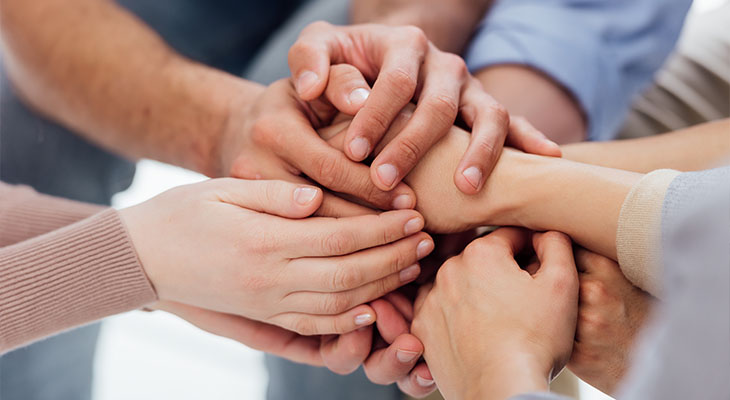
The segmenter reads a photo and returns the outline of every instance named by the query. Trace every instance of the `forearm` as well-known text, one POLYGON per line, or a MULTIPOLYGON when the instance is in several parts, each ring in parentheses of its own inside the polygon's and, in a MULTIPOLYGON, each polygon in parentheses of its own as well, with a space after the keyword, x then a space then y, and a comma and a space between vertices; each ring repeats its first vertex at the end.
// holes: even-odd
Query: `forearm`
POLYGON ((136 18, 109 0, 88 0, 27 2, 20 0, 3 0, 1 17, 3 54, 9 75, 23 98, 36 109, 104 147, 131 158, 148 157, 190 168, 210 175, 219 173, 210 161, 216 152, 216 138, 225 125, 228 107, 253 89, 253 85, 235 77, 192 62, 176 54, 155 33, 136 18))
POLYGON ((492 2, 491 0, 353 0, 351 4, 351 22, 356 23, 368 23, 372 22, 390 25, 414 25, 424 30, 428 38, 441 50, 460 54, 492 2))
POLYGON ((605 142, 588 142, 563 146, 563 154, 564 158, 581 162, 613 168, 645 173, 658 169, 673 169, 681 171, 695 171, 713 168, 730 162, 730 119, 725 119, 696 126, 678 131, 650 137, 629 140, 605 142))
POLYGON ((570 143, 585 140, 587 132, 586 121, 580 106, 573 96, 559 84, 547 76, 529 67, 511 64, 513 65, 498 65, 486 68, 477 73, 476 77, 481 81, 486 91, 509 110, 510 114, 524 117, 554 141, 558 143, 570 143))

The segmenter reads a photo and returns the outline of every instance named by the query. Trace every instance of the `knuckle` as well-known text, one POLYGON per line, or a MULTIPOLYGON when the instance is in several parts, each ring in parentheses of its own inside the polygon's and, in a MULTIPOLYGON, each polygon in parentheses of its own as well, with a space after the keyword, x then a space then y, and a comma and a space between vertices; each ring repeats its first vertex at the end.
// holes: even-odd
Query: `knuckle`
POLYGON ((420 48, 425 48, 428 44, 428 39, 426 34, 421 28, 414 25, 408 25, 403 27, 402 28, 403 36, 407 38, 409 42, 410 42, 420 48))
POLYGON ((477 259, 482 258, 487 255, 488 249, 491 245, 489 239, 490 240, 494 240, 487 235, 488 240, 486 239, 480 240, 476 240, 471 243, 464 249, 463 254, 464 258, 469 259, 477 259))
POLYGON ((352 233, 343 231, 339 231, 334 233, 323 236, 321 240, 321 246, 322 252, 326 255, 336 255, 347 254, 354 246, 356 241, 352 233))
POLYGON ((347 295, 340 293, 331 293, 324 296, 322 302, 322 306, 320 312, 327 314, 339 314, 347 310, 349 301, 347 295))
POLYGON ((452 53, 448 53, 444 52, 442 58, 441 62, 450 70, 456 72, 458 76, 463 77, 468 75, 468 69, 466 64, 463 58, 457 55, 452 53))
POLYGON ((583 310, 578 313, 578 328, 581 332, 581 335, 590 338, 589 340, 593 340, 598 337, 610 327, 610 325, 606 319, 601 314, 583 310))
POLYGON ((426 100, 429 108, 429 112, 433 115, 433 117, 439 121, 441 125, 453 125, 459 110, 459 100, 451 96, 445 94, 433 95, 426 100))
POLYGON ((396 147, 398 154, 398 159, 405 161, 405 163, 412 166, 416 164, 420 158, 422 151, 421 145, 409 137, 404 137, 399 139, 396 143, 396 147))
POLYGON ((604 283, 600 281, 591 279, 583 279, 579 285, 579 292, 581 301, 590 304, 597 305, 605 303, 608 298, 608 291, 604 283))
POLYGON ((393 91, 400 94, 405 93, 410 94, 414 93, 417 86, 417 78, 403 68, 395 68, 387 73, 386 80, 393 91))
POLYGON ((259 145, 266 145, 276 141, 278 133, 276 127, 278 123, 275 117, 271 114, 266 113, 260 116, 256 119, 251 128, 251 135, 253 142, 259 145))
POLYGON ((336 189, 336 186, 342 181, 344 168, 340 159, 329 154, 323 154, 314 157, 313 162, 314 169, 316 176, 312 176, 312 178, 325 187, 332 189, 336 189))
POLYGON ((339 291, 351 290, 360 286, 364 278, 363 273, 360 269, 348 266, 340 265, 333 275, 332 289, 339 291))
POLYGON ((497 126, 501 126, 505 127, 509 126, 510 116, 508 111, 505 106, 497 102, 492 102, 487 106, 486 110, 490 117, 494 121, 497 126))
POLYGON ((315 331, 312 320, 308 318, 302 317, 298 317, 293 324, 292 330, 300 335, 309 336, 313 335, 315 331))

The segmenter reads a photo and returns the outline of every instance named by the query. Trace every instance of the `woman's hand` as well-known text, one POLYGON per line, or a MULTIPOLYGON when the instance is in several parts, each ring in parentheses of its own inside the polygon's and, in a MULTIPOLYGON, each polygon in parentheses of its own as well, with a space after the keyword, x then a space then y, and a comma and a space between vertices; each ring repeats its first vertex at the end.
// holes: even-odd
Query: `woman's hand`
POLYGON ((461 255, 451 259, 442 266, 431 290, 425 285, 416 302, 416 313, 412 329, 425 346, 424 356, 439 388, 447 399, 502 399, 525 392, 547 390, 548 380, 562 369, 570 356, 576 322, 578 283, 570 239, 565 235, 554 232, 532 234, 528 231, 512 228, 503 228, 470 244, 461 255), (523 271, 515 258, 526 249, 533 246, 538 258, 523 271))
POLYGON ((654 300, 652 296, 631 284, 623 274, 618 264, 612 260, 584 249, 578 249, 576 253, 576 261, 579 273, 580 285, 580 295, 577 327, 573 352, 568 367, 580 378, 607 394, 612 394, 626 373, 636 337, 643 326, 654 300))
POLYGON ((418 261, 433 250, 433 240, 424 233, 419 233, 423 226, 423 218, 416 211, 408 210, 346 218, 308 218, 321 204, 323 194, 319 188, 276 181, 247 181, 228 178, 176 188, 149 201, 120 212, 142 263, 161 300, 178 302, 276 325, 304 335, 344 333, 372 324, 376 316, 372 309, 364 304, 416 279, 421 271, 418 261))

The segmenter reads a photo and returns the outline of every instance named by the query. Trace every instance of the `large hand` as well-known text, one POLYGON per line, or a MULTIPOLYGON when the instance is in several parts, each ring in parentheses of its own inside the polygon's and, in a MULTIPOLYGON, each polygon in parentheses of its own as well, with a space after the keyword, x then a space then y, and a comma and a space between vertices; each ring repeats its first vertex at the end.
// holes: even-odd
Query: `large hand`
POLYGON ((421 231, 423 219, 416 211, 408 210, 346 218, 304 218, 313 213, 322 202, 322 192, 317 188, 278 181, 248 181, 227 178, 173 189, 149 201, 121 212, 143 266, 161 299, 194 305, 216 311, 234 314, 280 326, 302 334, 345 333, 370 324, 376 319, 373 310, 364 304, 416 279, 420 271, 417 261, 433 249, 433 240, 421 231))
MULTIPOLYGON (((328 91, 322 98, 309 102, 299 100, 289 79, 276 82, 261 91, 253 105, 248 107, 231 104, 228 123, 217 150, 221 160, 220 175, 251 179, 279 179, 306 184, 305 176, 334 191, 348 194, 363 200, 371 205, 383 210, 413 208, 416 203, 415 194, 404 184, 400 184, 392 191, 379 190, 371 181, 368 167, 358 162, 351 161, 341 152, 327 145, 317 134, 314 129, 327 125, 336 112, 329 98, 335 95, 328 91)), ((366 209, 356 207, 332 196, 327 195, 325 199, 325 209, 319 211, 324 215, 332 216, 336 210, 340 215, 354 215, 367 213, 366 209)), ((332 81, 352 82, 349 76, 354 68, 343 66, 332 69, 332 81)), ((348 112, 348 104, 342 104, 341 99, 335 97, 334 104, 348 112)))
POLYGON ((654 299, 652 296, 631 284, 621 271, 618 264, 612 260, 584 249, 578 249, 576 253, 576 261, 579 273, 580 285, 580 295, 577 327, 573 352, 568 367, 579 377, 607 394, 612 394, 626 372, 630 363, 630 355, 636 338, 648 315, 654 299))
POLYGON ((570 240, 566 235, 554 232, 533 235, 528 231, 512 228, 504 228, 471 243, 461 255, 451 259, 442 266, 431 290, 425 285, 416 302, 416 316, 413 322, 413 333, 424 342, 424 355, 439 388, 446 398, 464 399, 508 398, 523 392, 546 390, 549 377, 558 373, 569 359, 576 322, 578 283, 570 240), (514 258, 529 247, 530 236, 538 259, 523 270, 514 258))
POLYGON ((559 148, 542 136, 531 132, 510 130, 510 119, 506 109, 485 92, 479 82, 469 74, 463 59, 453 54, 442 52, 429 42, 424 33, 416 27, 394 27, 383 25, 334 26, 323 22, 317 22, 304 29, 289 53, 289 63, 299 96, 306 101, 317 99, 327 91, 338 93, 337 97, 351 100, 357 103, 354 111, 358 111, 348 132, 343 150, 353 161, 362 161, 372 153, 402 109, 413 101, 417 107, 412 119, 373 161, 370 172, 372 180, 380 190, 392 190, 404 178, 433 145, 448 132, 458 116, 472 129, 471 142, 456 168, 449 171, 457 187, 467 195, 479 192, 499 157, 505 139, 508 135, 513 137, 513 141, 526 143, 527 151, 550 155, 559 155, 559 148), (374 82, 371 94, 363 86, 339 85, 329 81, 329 67, 335 64, 349 64, 355 66, 369 82, 374 82))

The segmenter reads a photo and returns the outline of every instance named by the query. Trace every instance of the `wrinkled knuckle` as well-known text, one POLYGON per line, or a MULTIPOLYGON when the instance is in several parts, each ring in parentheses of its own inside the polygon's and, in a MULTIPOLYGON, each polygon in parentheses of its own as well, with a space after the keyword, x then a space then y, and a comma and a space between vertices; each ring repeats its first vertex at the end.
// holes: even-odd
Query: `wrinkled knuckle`
POLYGON ((609 324, 601 314, 588 311, 581 311, 578 315, 578 324, 582 335, 591 338, 595 338, 601 335, 609 326, 609 324))
POLYGON ((334 274, 332 287, 334 290, 341 291, 350 290, 358 287, 361 285, 363 278, 363 274, 360 269, 340 265, 334 274))
POLYGON ((498 126, 508 126, 510 121, 510 115, 506 107, 501 104, 497 102, 491 102, 487 107, 487 111, 491 119, 495 121, 498 126))
POLYGON ((312 321, 308 318, 301 317, 296 319, 293 325, 292 330, 300 335, 306 336, 310 336, 314 334, 315 330, 312 321))
POLYGON ((323 313, 334 315, 335 314, 339 314, 347 310, 349 301, 347 295, 340 293, 332 293, 324 296, 322 310, 323 313))
POLYGON ((314 156, 313 163, 316 175, 316 176, 311 177, 326 188, 335 189, 334 186, 338 185, 341 180, 343 172, 342 164, 339 159, 328 154, 314 156))
POLYGON ((413 25, 408 25, 402 27, 403 36, 407 38, 409 42, 413 44, 419 48, 425 48, 428 44, 428 39, 426 33, 420 27, 413 25))
POLYGON ((335 233, 324 235, 322 239, 321 249, 325 255, 336 255, 347 254, 354 247, 355 239, 351 233, 343 232, 335 232, 335 233))
POLYGON ((428 101, 430 113, 443 125, 453 125, 459 110, 459 99, 443 94, 431 96, 427 101, 428 101))
POLYGON ((600 281, 592 279, 583 279, 579 285, 579 291, 581 300, 588 304, 601 304, 605 302, 608 297, 608 292, 604 283, 600 281))
POLYGON ((410 138, 405 137, 398 140, 396 147, 398 152, 398 158, 405 161, 406 164, 411 165, 415 165, 419 160, 422 153, 421 145, 416 142, 410 138))
POLYGON ((400 68, 396 68, 389 72, 386 79, 392 90, 397 93, 406 93, 410 94, 414 93, 417 86, 417 78, 410 73, 404 69, 400 68))

